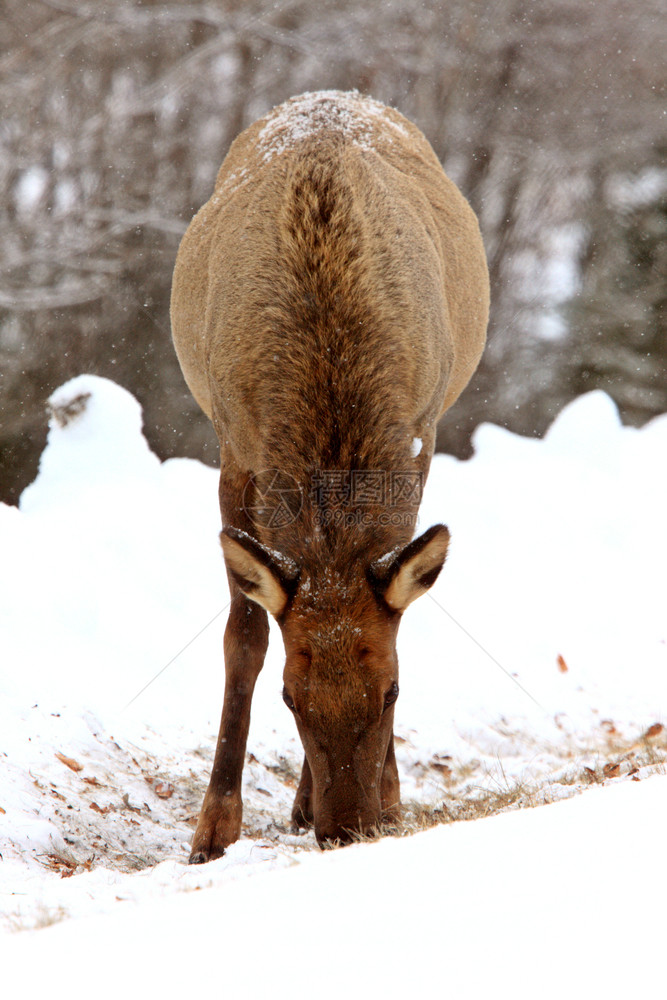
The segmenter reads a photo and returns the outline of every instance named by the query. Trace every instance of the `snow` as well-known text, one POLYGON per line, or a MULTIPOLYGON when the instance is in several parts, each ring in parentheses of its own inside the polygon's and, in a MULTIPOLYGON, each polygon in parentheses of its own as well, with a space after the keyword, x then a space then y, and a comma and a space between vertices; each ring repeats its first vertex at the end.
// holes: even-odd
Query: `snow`
POLYGON ((293 98, 274 109, 266 116, 265 123, 258 134, 258 150, 265 162, 269 162, 276 156, 292 148, 304 139, 323 130, 336 130, 348 140, 365 149, 372 149, 374 134, 377 127, 377 119, 381 119, 383 126, 404 137, 407 133, 405 127, 390 114, 386 106, 356 91, 346 92, 332 90, 305 93, 293 98))
POLYGON ((36 208, 47 190, 49 178, 49 173, 44 167, 37 165, 32 165, 19 176, 15 189, 15 199, 20 212, 29 213, 36 208))
POLYGON ((207 991, 213 983, 227 996, 289 998, 306 983, 318 997, 363 996, 371 983, 374 995, 393 997, 444 995, 465 999, 494 995, 519 998, 652 995, 661 977, 664 868, 654 863, 662 855, 667 814, 667 781, 663 776, 637 785, 621 785, 537 810, 501 815, 482 822, 442 827, 409 839, 353 847, 323 856, 302 855, 299 864, 215 889, 118 905, 115 912, 90 922, 78 921, 15 937, 2 969, 9 982, 15 976, 30 985, 30 996, 71 997, 79 984, 94 985, 95 996, 137 995, 147 986, 155 996, 185 996, 207 991), (641 850, 633 849, 638 828, 642 831, 641 850))
POLYGON ((22 975, 22 996, 114 995, 150 986, 153 993, 174 998, 217 979, 228 994, 254 997, 292 995, 297 980, 324 997, 375 991, 389 997, 444 992, 457 997, 596 995, 615 997, 655 986, 663 972, 658 936, 666 878, 662 859, 667 813, 667 623, 664 600, 667 415, 638 430, 622 426, 613 402, 600 391, 581 397, 561 412, 542 442, 488 425, 477 428, 473 459, 434 458, 417 530, 445 520, 453 534, 448 560, 433 590, 408 610, 400 631, 401 694, 397 704, 397 756, 408 820, 439 812, 445 822, 425 832, 321 854, 312 834, 291 835, 289 816, 302 756, 292 717, 280 699, 283 652, 276 628, 256 691, 244 779, 244 834, 222 860, 188 868, 189 846, 210 768, 223 691, 222 640, 228 597, 220 548, 216 471, 184 458, 159 463, 141 435, 141 410, 131 395, 109 381, 82 375, 54 392, 49 437, 36 481, 23 494, 19 509, 0 506, 3 595, 0 604, 0 922, 3 983, 22 975))
POLYGON ((667 189, 667 170, 654 167, 646 167, 637 174, 632 175, 624 174, 613 174, 607 182, 607 193, 613 205, 623 211, 629 211, 647 206, 659 199, 667 189))
POLYGON ((320 997, 363 996, 372 983, 373 994, 393 998, 438 995, 473 998, 495 995, 520 998, 651 995, 661 979, 662 931, 661 898, 665 888, 664 868, 654 864, 662 853, 667 794, 665 777, 640 784, 592 791, 586 796, 541 809, 498 816, 484 822, 439 828, 410 839, 351 848, 324 856, 304 855, 295 867, 255 875, 253 879, 195 893, 123 906, 96 921, 78 922, 16 937, 2 970, 7 977, 18 976, 30 983, 32 996, 71 997, 73 984, 94 984, 95 996, 112 997, 149 988, 154 996, 184 996, 213 985, 227 996, 290 998, 305 983, 320 997), (642 829, 641 851, 636 849, 636 830, 642 829), (38 943, 40 962, 31 961, 38 943))
MULTIPOLYGON (((297 577, 299 570, 298 565, 288 556, 284 553, 263 544, 263 549, 270 557, 286 578, 293 580, 297 577)), ((241 529, 234 528, 232 537, 237 540, 244 539, 248 540, 251 544, 251 549, 254 539, 241 529)))

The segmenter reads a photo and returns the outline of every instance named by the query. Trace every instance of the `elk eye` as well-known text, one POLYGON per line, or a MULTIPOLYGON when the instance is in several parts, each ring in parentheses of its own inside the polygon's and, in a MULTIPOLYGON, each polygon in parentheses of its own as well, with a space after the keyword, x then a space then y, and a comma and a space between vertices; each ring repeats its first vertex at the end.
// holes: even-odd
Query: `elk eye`
POLYGON ((397 682, 393 682, 391 686, 385 695, 384 702, 384 708, 385 710, 389 707, 394 704, 397 699, 399 692, 399 688, 397 682))
POLYGON ((294 702, 292 698, 285 687, 283 687, 282 696, 284 701, 287 706, 291 711, 295 711, 295 706, 294 702))

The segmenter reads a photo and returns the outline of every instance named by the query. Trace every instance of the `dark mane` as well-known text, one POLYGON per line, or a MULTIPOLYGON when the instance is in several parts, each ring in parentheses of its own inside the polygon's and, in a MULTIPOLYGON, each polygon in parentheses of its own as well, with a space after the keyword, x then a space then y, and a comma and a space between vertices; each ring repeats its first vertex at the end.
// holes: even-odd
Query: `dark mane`
MULTIPOLYGON (((403 415, 406 387, 397 377, 403 348, 394 331, 403 310, 402 286, 393 280, 393 264, 374 251, 376 220, 358 213, 340 155, 345 139, 336 133, 311 139, 287 181, 282 207, 283 237, 277 251, 282 279, 264 317, 275 349, 275 376, 271 383, 265 452, 267 464, 289 472, 302 485, 305 506, 294 532, 284 531, 272 540, 287 549, 303 547, 304 530, 310 535, 312 556, 330 561, 334 551, 344 560, 369 547, 383 549, 385 532, 351 524, 355 517, 369 513, 368 503, 355 504, 353 497, 336 505, 337 522, 330 496, 323 510, 316 494, 317 476, 337 471, 350 486, 350 477, 367 471, 387 473, 414 468, 409 452, 410 432, 403 415), (343 516, 350 529, 340 531, 343 516)), ((402 536, 411 536, 409 518, 402 536)), ((407 512, 417 516, 414 504, 407 512)))

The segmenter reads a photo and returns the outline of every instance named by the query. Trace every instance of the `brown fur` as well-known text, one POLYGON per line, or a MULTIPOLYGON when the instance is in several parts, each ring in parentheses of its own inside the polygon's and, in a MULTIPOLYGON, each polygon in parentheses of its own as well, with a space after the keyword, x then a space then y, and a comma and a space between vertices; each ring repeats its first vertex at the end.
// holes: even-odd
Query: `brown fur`
POLYGON ((252 691, 266 648, 266 616, 260 604, 278 617, 286 647, 285 684, 307 755, 293 816, 297 825, 314 819, 318 839, 342 838, 349 829, 371 829, 398 807, 398 779, 393 753, 393 706, 384 707, 385 696, 397 679, 395 640, 401 610, 433 582, 446 555, 447 529, 433 529, 402 556, 378 562, 389 550, 406 546, 413 534, 418 505, 413 498, 397 499, 387 519, 384 504, 329 498, 324 512, 312 478, 324 471, 428 474, 438 419, 466 386, 483 349, 488 310, 488 278, 479 229, 467 202, 446 176, 424 136, 397 112, 357 95, 331 92, 293 99, 247 129, 233 144, 219 172, 213 196, 192 221, 179 250, 172 292, 172 329, 179 359, 192 393, 212 421, 220 441, 223 541, 233 599, 225 646, 227 679, 220 735, 211 781, 194 841, 192 861, 217 856, 240 834, 240 780, 252 691), (267 469, 283 469, 300 487, 304 503, 298 517, 279 529, 257 526, 248 515, 249 478, 267 469), (341 527, 334 514, 352 518, 353 527, 341 527), (422 439, 422 451, 413 458, 412 439, 422 439))

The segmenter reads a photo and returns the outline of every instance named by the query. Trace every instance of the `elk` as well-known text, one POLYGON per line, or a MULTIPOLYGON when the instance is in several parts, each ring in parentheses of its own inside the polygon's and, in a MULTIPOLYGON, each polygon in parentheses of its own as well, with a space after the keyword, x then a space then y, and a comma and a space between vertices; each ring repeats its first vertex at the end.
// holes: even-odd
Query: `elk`
POLYGON ((397 631, 404 610, 433 584, 446 558, 450 532, 439 524, 414 539, 420 494, 434 450, 437 421, 459 396, 478 364, 485 340, 489 303, 488 271, 477 221, 467 201, 446 175, 423 133, 396 111, 360 94, 326 91, 292 98, 246 129, 232 144, 217 177, 214 193, 192 221, 180 245, 173 279, 171 314, 174 343, 186 382, 220 439, 221 540, 232 599, 224 637, 225 693, 214 763, 192 845, 191 864, 215 859, 240 836, 242 817, 241 783, 253 691, 268 645, 268 612, 280 626, 285 649, 283 698, 294 719, 306 754, 291 816, 295 830, 313 826, 320 847, 344 843, 360 833, 374 834, 399 818, 400 792, 394 749, 394 704, 398 695, 397 631))

